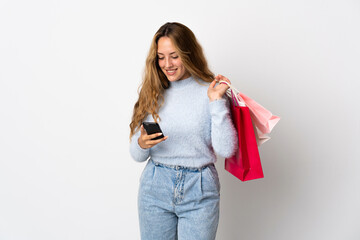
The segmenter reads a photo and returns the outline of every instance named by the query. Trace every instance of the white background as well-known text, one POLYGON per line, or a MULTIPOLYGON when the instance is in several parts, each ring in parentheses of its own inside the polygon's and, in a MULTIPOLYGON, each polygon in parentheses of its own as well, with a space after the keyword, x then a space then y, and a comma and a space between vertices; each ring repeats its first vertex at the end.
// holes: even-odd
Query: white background
POLYGON ((271 134, 272 139, 259 148, 266 178, 242 183, 223 169, 224 159, 219 158, 217 164, 221 182, 221 215, 217 238, 221 240, 300 240, 304 239, 351 240, 360 239, 360 151, 359 75, 360 59, 360 3, 356 0, 316 0, 294 1, 279 0, 217 1, 91 1, 79 0, 27 1, 1 0, 0 5, 0 240, 115 239, 139 239, 137 212, 137 193, 140 174, 145 164, 136 163, 129 155, 129 124, 151 40, 157 29, 167 21, 178 21, 191 28, 202 45, 212 70, 229 78, 234 86, 282 118, 271 134))

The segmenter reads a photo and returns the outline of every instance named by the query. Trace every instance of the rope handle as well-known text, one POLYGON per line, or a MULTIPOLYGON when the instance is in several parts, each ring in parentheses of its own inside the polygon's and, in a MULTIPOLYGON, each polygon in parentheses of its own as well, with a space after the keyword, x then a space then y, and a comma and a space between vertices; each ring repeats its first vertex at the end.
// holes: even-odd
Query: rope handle
POLYGON ((234 87, 229 83, 225 81, 221 80, 220 79, 219 84, 223 83, 228 85, 229 87, 229 88, 226 93, 229 97, 233 99, 233 100, 237 105, 238 106, 246 106, 245 102, 241 96, 240 97, 240 92, 234 87))

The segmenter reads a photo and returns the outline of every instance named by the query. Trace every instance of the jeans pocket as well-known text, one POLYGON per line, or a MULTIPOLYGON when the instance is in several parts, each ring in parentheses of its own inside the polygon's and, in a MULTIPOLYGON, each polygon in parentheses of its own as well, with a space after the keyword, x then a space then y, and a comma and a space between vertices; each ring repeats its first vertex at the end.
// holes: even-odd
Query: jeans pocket
POLYGON ((218 193, 220 193, 220 187, 221 189, 220 184, 218 174, 216 169, 214 165, 210 165, 207 169, 208 175, 211 177, 212 181, 214 184, 216 188, 218 193))

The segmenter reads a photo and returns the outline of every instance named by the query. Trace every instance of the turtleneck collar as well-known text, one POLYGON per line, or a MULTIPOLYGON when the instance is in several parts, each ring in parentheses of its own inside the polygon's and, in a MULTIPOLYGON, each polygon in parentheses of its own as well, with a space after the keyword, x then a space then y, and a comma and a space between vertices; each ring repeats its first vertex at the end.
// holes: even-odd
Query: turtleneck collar
POLYGON ((177 88, 176 89, 185 87, 194 82, 196 82, 193 76, 189 76, 191 77, 181 80, 179 80, 170 82, 170 88, 175 88, 173 89, 177 88))

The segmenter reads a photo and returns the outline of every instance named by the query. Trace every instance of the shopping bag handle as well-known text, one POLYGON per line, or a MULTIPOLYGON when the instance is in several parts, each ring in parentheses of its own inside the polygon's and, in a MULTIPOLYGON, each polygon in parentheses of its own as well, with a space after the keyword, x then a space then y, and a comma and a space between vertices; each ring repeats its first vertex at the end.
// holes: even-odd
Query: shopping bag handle
POLYGON ((223 83, 228 85, 229 87, 229 88, 226 93, 227 93, 227 95, 233 99, 234 102, 234 99, 238 106, 246 106, 244 99, 240 96, 239 91, 229 83, 225 81, 221 80, 220 79, 219 84, 223 83))

